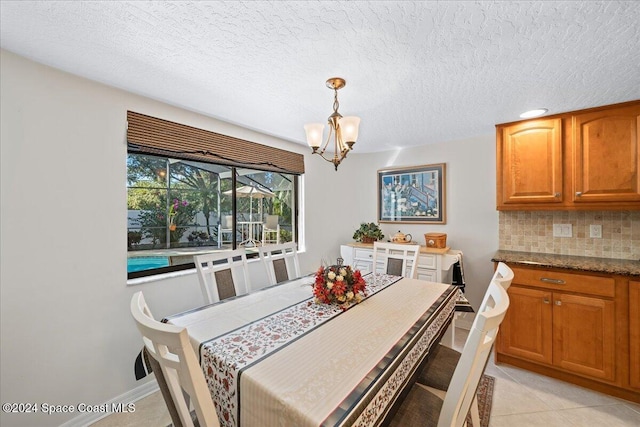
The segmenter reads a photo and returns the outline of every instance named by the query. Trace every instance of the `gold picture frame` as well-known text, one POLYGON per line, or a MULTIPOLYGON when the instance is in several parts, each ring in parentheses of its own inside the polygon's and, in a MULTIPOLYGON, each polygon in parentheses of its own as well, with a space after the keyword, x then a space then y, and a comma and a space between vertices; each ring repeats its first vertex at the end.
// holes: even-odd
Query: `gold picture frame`
POLYGON ((446 163, 435 164, 382 169, 377 171, 378 179, 378 201, 377 206, 379 223, 425 223, 446 224, 446 163))

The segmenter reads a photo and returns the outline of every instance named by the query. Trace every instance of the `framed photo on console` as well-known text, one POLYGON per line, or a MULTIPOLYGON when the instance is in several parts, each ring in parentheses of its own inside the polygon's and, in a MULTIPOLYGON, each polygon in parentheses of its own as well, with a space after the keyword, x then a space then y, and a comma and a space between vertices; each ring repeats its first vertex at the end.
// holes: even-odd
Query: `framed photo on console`
POLYGON ((378 223, 431 223, 446 224, 445 210, 446 196, 445 176, 446 170, 446 163, 384 169, 378 170, 378 223))

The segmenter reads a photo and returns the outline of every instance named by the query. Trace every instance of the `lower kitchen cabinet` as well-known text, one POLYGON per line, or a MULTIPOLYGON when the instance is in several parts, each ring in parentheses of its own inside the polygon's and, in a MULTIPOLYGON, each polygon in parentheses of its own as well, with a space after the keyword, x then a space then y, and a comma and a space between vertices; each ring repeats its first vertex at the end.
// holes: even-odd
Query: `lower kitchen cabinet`
POLYGON ((608 276, 604 274, 555 269, 548 269, 510 265, 516 275, 509 290, 510 306, 500 329, 496 346, 496 361, 508 363, 624 398, 640 402, 640 381, 640 282, 634 282, 620 276, 608 276))
POLYGON ((525 359, 550 364, 552 363, 552 308, 551 304, 552 292, 524 287, 513 284, 508 290, 510 305, 500 329, 500 337, 497 346, 499 352, 525 358, 525 359))
POLYGON ((636 281, 630 281, 629 286, 629 316, 630 322, 629 326, 630 348, 630 386, 640 390, 640 282, 636 281))
POLYGON ((614 302, 608 299, 553 292, 553 364, 570 371, 583 374, 592 377, 605 379, 611 381, 615 381, 614 370, 615 363, 614 354, 615 348, 614 343, 615 335, 614 302))

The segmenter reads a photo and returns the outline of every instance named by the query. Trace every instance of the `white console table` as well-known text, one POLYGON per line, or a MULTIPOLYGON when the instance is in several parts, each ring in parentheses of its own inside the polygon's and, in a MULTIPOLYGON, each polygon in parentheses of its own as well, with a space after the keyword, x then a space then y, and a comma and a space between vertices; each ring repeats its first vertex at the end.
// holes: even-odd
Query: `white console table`
MULTIPOLYGON (((446 283, 450 284, 452 282, 451 271, 452 267, 460 258, 462 253, 458 250, 452 250, 448 247, 441 249, 429 248, 421 245, 416 272, 417 279, 441 283, 446 283)), ((351 244, 341 245, 341 256, 345 265, 350 265, 354 269, 360 270, 364 274, 373 271, 373 244, 357 243, 349 243, 351 244)), ((455 338, 455 327, 456 319, 461 313, 457 313, 454 317, 451 326, 443 337, 442 342, 452 348, 455 338)), ((412 266, 408 263, 407 270, 412 266)))
MULTIPOLYGON (((448 248, 438 249, 421 246, 418 260, 417 271, 417 278, 423 280, 442 283, 451 283, 450 271, 452 266, 458 261, 458 257, 459 251, 448 248)), ((351 244, 341 245, 341 256, 344 260, 344 265, 351 265, 354 269, 358 269, 364 274, 373 271, 373 244, 357 243, 349 243, 351 244)))

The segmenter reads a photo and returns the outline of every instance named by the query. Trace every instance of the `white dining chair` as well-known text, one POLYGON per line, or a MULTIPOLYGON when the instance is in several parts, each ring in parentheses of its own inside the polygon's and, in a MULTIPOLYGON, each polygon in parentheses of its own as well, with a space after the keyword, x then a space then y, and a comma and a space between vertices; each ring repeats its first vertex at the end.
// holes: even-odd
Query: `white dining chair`
POLYGON ((199 281, 205 304, 211 304, 228 298, 246 293, 251 288, 245 249, 238 249, 231 251, 225 251, 213 252, 194 256, 194 261, 198 274, 199 281))
POLYGON ((141 291, 133 295, 130 307, 131 313, 142 336, 146 352, 158 363, 163 377, 169 390, 174 406, 182 425, 186 427, 193 427, 197 425, 204 427, 219 427, 219 420, 204 375, 192 346, 186 329, 157 321, 152 316, 141 291), (193 421, 190 406, 193 406, 197 423, 193 421))
POLYGON ((426 386, 418 382, 412 386, 409 393, 403 401, 398 411, 393 417, 390 425, 406 427, 416 426, 461 427, 466 424, 467 415, 471 413, 474 427, 480 425, 477 407, 477 389, 484 371, 500 325, 503 320, 509 304, 509 299, 506 291, 497 281, 492 281, 485 295, 485 303, 480 309, 474 321, 460 358, 456 366, 446 391, 426 386))
POLYGON ((502 262, 499 262, 494 273, 492 280, 498 281, 505 290, 508 290, 514 278, 514 273, 512 269, 506 264, 502 262))
POLYGON ((221 247, 225 243, 232 243, 233 239, 233 215, 225 215, 221 217, 221 221, 218 227, 218 247, 221 247), (230 236, 225 240, 225 235, 230 236))
POLYGON ((420 250, 420 245, 396 244, 376 241, 373 245, 373 255, 372 272, 379 272, 381 265, 383 273, 412 278, 416 278, 417 270, 417 263, 420 250), (407 269, 409 272, 407 275, 407 269))
POLYGON ((266 245, 259 248, 259 256, 267 272, 268 279, 271 285, 295 278, 300 277, 300 269, 296 241, 282 244, 266 245))
POLYGON ((262 226, 262 244, 273 243, 280 244, 280 234, 279 215, 266 215, 266 219, 262 226), (272 237, 275 233, 275 239, 272 237))
MULTIPOLYGON (((509 288, 514 277, 514 271, 503 262, 499 262, 491 280, 497 281, 506 291, 509 288)), ((467 310, 462 310, 454 315, 451 326, 451 345, 455 342, 456 326, 456 318, 465 311, 469 312, 473 312, 473 310, 464 296, 463 295, 462 300, 458 301, 458 305, 466 309, 467 310)), ((451 357, 450 351, 457 353, 459 357, 459 353, 454 350, 446 350, 446 352, 451 357)))
MULTIPOLYGON (((420 373, 417 382, 429 387, 446 391, 451 381, 453 374, 462 354, 454 349, 444 345, 440 344, 434 348, 429 356, 427 363, 420 373)), ((500 261, 490 283, 497 283, 506 291, 507 291, 514 277, 514 273, 512 269, 500 261)), ((480 307, 480 311, 486 310, 487 304, 490 304, 490 293, 486 292, 480 307)), ((477 414, 471 413, 475 417, 477 414)))

